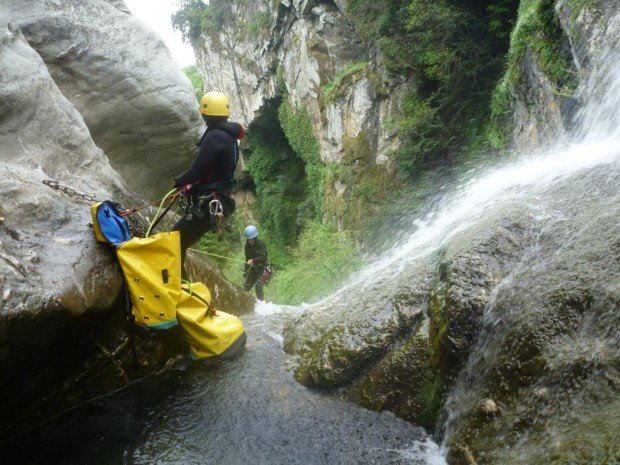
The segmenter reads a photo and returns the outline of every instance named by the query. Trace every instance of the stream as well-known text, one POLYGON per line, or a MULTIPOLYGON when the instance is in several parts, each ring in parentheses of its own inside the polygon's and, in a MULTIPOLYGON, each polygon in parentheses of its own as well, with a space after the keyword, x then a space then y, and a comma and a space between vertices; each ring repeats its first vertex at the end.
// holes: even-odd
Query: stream
POLYGON ((136 384, 129 388, 65 413, 13 444, 2 463, 39 464, 207 464, 401 464, 438 465, 445 464, 438 447, 422 429, 397 418, 393 414, 372 412, 339 398, 338 394, 311 390, 297 383, 293 377, 293 359, 281 349, 281 327, 287 312, 300 310, 259 303, 256 313, 242 317, 248 336, 248 342, 241 354, 234 359, 212 365, 194 364, 184 371, 173 370, 136 384))

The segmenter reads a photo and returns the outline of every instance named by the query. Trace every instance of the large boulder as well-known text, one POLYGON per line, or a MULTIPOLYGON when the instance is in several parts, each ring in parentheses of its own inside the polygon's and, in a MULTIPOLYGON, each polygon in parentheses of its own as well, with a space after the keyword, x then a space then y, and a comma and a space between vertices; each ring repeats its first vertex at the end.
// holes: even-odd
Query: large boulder
MULTIPOLYGON (((168 331, 146 340, 128 331, 126 306, 121 292, 123 280, 112 250, 94 241, 89 208, 94 199, 114 199, 128 206, 145 202, 130 190, 91 137, 89 129, 80 113, 57 85, 43 60, 15 24, 0 28, 0 156, 2 162, 0 220, 0 361, 0 432, 4 441, 28 427, 80 402, 108 393, 163 368, 168 361, 188 353, 179 331, 168 331), (56 180, 64 190, 54 189, 42 182, 56 180)), ((211 268, 192 265, 200 270, 195 274, 213 287, 216 306, 240 313, 250 311, 254 302, 247 293, 227 282, 211 268)))
MULTIPOLYGON (((184 170, 195 154, 195 144, 199 138, 202 129, 193 88, 189 81, 174 62, 162 41, 155 33, 129 14, 121 1, 85 0, 56 1, 38 0, 31 1, 7 0, 0 5, 0 19, 18 24, 32 48, 36 50, 45 63, 56 85, 82 116, 95 143, 105 152, 114 168, 126 179, 131 180, 131 188, 146 197, 152 197, 163 193, 170 187, 173 176, 184 170)), ((40 102, 33 102, 32 111, 41 111, 40 102)))
MULTIPOLYGON (((93 240, 87 203, 44 185, 43 181, 52 178, 79 191, 102 198, 133 199, 101 150, 93 142, 83 118, 59 90, 39 55, 30 46, 17 27, 0 29, 0 68, 3 74, 0 89, 0 154, 3 164, 0 191, 3 201, 0 207, 0 289, 2 293, 2 311, 0 315, 0 362, 4 374, 0 383, 2 419, 11 419, 11 423, 1 422, 3 437, 10 427, 14 433, 22 424, 39 420, 54 410, 53 406, 41 407, 40 399, 51 395, 50 388, 76 377, 76 366, 85 362, 86 349, 94 345, 93 338, 101 338, 106 343, 104 335, 88 334, 95 328, 93 318, 114 307, 122 282, 111 253, 93 240), (26 405, 32 405, 32 412, 23 411, 26 405)), ((82 396, 74 391, 75 399, 82 396)), ((90 394, 102 392, 97 388, 90 394)))
POLYGON ((608 411, 617 412, 618 366, 620 358, 617 335, 620 301, 617 219, 620 202, 618 165, 609 165, 551 181, 546 187, 533 188, 518 201, 499 202, 469 226, 454 226, 458 232, 445 235, 435 253, 404 259, 399 271, 377 267, 366 282, 325 301, 287 323, 284 348, 299 355, 296 378, 307 386, 326 388, 343 387, 350 398, 374 410, 390 409, 403 418, 437 431, 449 448, 448 462, 453 465, 532 463, 610 463, 617 451, 614 440, 620 433, 620 425, 608 411), (583 433, 598 427, 600 434, 583 433))

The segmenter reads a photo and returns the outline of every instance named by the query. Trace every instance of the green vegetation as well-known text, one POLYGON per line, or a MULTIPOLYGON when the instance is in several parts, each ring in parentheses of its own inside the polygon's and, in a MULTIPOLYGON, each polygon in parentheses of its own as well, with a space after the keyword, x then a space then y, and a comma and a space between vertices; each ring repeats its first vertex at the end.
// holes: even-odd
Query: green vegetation
MULTIPOLYGON (((202 44, 201 35, 205 35, 211 38, 214 45, 221 46, 218 33, 226 22, 232 18, 232 10, 233 2, 222 0, 210 0, 206 3, 202 0, 180 0, 178 10, 171 18, 173 27, 181 32, 184 39, 196 47, 202 44)), ((271 24, 271 11, 257 11, 252 14, 252 20, 245 22, 237 23, 236 30, 239 38, 253 37, 258 34, 263 35, 267 33, 271 24)), ((237 5, 241 8, 246 8, 250 6, 248 1, 238 0, 237 5)))
POLYGON ((324 166, 320 157, 320 151, 318 142, 312 131, 312 124, 305 107, 295 113, 285 97, 278 110, 278 119, 290 146, 303 161, 305 166, 306 181, 308 188, 306 200, 299 208, 299 224, 303 225, 305 221, 315 218, 321 218, 323 213, 324 181, 324 166))
POLYGON ((199 102, 204 92, 204 83, 195 66, 191 65, 184 68, 183 69, 184 72, 189 79, 193 86, 195 90, 195 96, 199 102))
POLYGON ((333 223, 322 223, 318 221, 311 221, 300 235, 297 246, 292 252, 292 262, 276 273, 268 290, 269 296, 275 301, 294 305, 315 300, 338 289, 352 272, 361 267, 362 261, 358 246, 349 233, 338 230, 333 223))
POLYGON ((258 36, 265 36, 269 31, 271 23, 271 16, 270 11, 256 11, 251 14, 251 18, 250 21, 238 23, 236 31, 238 39, 244 40, 248 38, 254 38, 258 36))
MULTIPOLYGON (((522 0, 519 10, 519 17, 511 36, 510 47, 507 63, 507 71, 497 86, 493 94, 491 106, 493 126, 490 131, 489 137, 494 146, 499 147, 505 143, 505 134, 510 127, 506 118, 510 113, 512 106, 512 99, 509 91, 517 86, 522 77, 522 61, 528 51, 533 53, 545 75, 550 79, 556 88, 556 93, 563 95, 571 95, 575 88, 577 83, 572 64, 572 58, 569 50, 566 46, 567 41, 556 14, 553 0, 522 0)), ((586 5, 589 0, 579 0, 576 10, 580 11, 586 5)))
POLYGON ((323 95, 323 99, 326 103, 336 99, 339 94, 339 90, 343 87, 349 87, 352 82, 356 82, 352 79, 357 75, 361 77, 362 73, 360 72, 368 68, 368 62, 359 62, 353 64, 338 74, 334 79, 334 80, 322 86, 321 88, 323 95))
POLYGON ((256 193, 260 201, 259 210, 262 226, 266 233, 282 246, 289 246, 294 243, 300 231, 306 212, 308 184, 306 178, 304 160, 292 150, 277 120, 273 116, 260 119, 251 126, 244 154, 247 160, 247 166, 255 186, 256 193))
MULTIPOLYGON (((282 66, 278 66, 278 95, 249 129, 244 151, 251 180, 247 188, 255 191, 259 199, 253 214, 269 247, 278 271, 272 290, 276 299, 289 303, 312 298, 311 292, 294 286, 293 277, 299 279, 296 268, 310 274, 313 260, 300 251, 311 241, 307 232, 312 231, 346 250, 351 249, 345 240, 362 239, 373 248, 375 239, 398 227, 400 209, 418 211, 431 190, 436 188, 434 173, 443 172, 445 166, 459 166, 480 152, 504 146, 507 138, 499 123, 510 110, 509 91, 519 80, 519 64, 527 50, 532 50, 539 59, 543 70, 557 82, 559 91, 572 88, 573 78, 564 50, 562 33, 553 8, 553 0, 522 0, 519 21, 512 34, 520 0, 349 0, 347 13, 366 40, 377 45, 382 53, 382 63, 389 72, 410 84, 390 129, 403 143, 392 155, 396 162, 398 177, 376 164, 369 133, 363 130, 356 138, 343 140, 344 151, 342 164, 324 166, 309 114, 304 107, 293 110, 283 85, 282 66), (508 70, 503 80, 497 84, 503 71, 509 43, 508 70)), ((183 0, 172 22, 188 41, 199 47, 200 37, 209 36, 216 42, 218 33, 226 23, 232 21, 231 7, 250 8, 250 2, 183 0)), ((370 78, 378 94, 384 93, 383 85, 365 61, 351 64, 321 88, 322 105, 337 100, 360 78, 370 78)), ((272 11, 256 10, 252 20, 236 25, 239 37, 248 37, 263 33, 271 27, 272 11)), ((231 238, 229 242, 208 244, 214 249, 230 247, 230 253, 240 253, 241 246, 231 238)), ((327 268, 339 269, 341 258, 335 253, 335 265, 326 264, 327 268)), ((579 9, 591 0, 574 0, 579 9)), ((323 261, 333 259, 322 253, 323 261)), ((312 291, 326 288, 322 283, 312 291)), ((343 268, 356 268, 352 262, 343 268)))
POLYGON ((481 133, 474 128, 483 126, 488 117, 491 93, 502 71, 503 57, 508 45, 508 36, 515 18, 518 0, 500 0, 492 2, 453 0, 411 0, 389 1, 352 0, 348 4, 348 12, 367 37, 378 44, 384 56, 386 68, 391 72, 411 79, 410 91, 403 101, 401 117, 395 122, 398 135, 406 143, 392 155, 398 160, 402 177, 409 178, 418 170, 424 170, 469 154, 472 146, 478 147, 481 133))
POLYGON ((193 45, 197 46, 201 44, 201 34, 205 34, 215 38, 217 33, 224 23, 226 18, 231 16, 231 3, 223 0, 210 0, 207 5, 203 0, 179 0, 179 10, 172 15, 171 19, 173 27, 181 32, 184 39, 193 45))
POLYGON ((370 219, 376 217, 382 208, 390 187, 394 184, 387 170, 382 166, 375 163, 373 154, 368 139, 368 131, 361 131, 356 138, 344 138, 343 143, 343 152, 342 164, 331 164, 327 170, 327 181, 326 202, 328 214, 340 223, 343 228, 355 232, 359 232, 366 229, 370 223, 370 219), (341 186, 345 191, 338 194, 336 186, 341 186))

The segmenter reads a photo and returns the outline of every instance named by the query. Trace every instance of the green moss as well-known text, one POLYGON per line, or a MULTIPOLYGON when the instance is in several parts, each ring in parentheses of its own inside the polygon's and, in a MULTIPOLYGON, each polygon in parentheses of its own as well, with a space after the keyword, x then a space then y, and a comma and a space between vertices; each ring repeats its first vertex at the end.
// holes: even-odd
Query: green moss
POLYGON ((183 68, 184 72, 192 84, 194 88, 196 97, 199 102, 204 92, 204 83, 195 66, 191 65, 183 68))
POLYGON ((270 285, 270 296, 276 302, 296 305, 325 296, 339 288, 347 277, 361 266, 362 262, 360 251, 351 234, 344 231, 339 231, 333 223, 324 223, 316 221, 308 223, 300 236, 296 247, 292 252, 292 260, 290 264, 277 272, 270 285))
POLYGON ((319 144, 312 130, 312 124, 308 112, 304 107, 295 112, 286 99, 283 99, 278 111, 278 120, 291 148, 303 160, 306 177, 307 189, 306 200, 300 210, 300 222, 322 217, 323 211, 325 185, 324 181, 325 171, 320 156, 319 144))
POLYGON ((433 287, 430 295, 429 306, 430 325, 429 346, 431 349, 434 357, 432 363, 436 366, 442 366, 445 355, 445 338, 450 322, 450 316, 448 294, 448 285, 442 280, 438 280, 433 287))
POLYGON ((343 150, 342 165, 333 164, 328 167, 326 178, 326 209, 329 216, 335 219, 342 228, 353 231, 360 232, 365 230, 368 224, 376 215, 381 208, 393 183, 393 178, 384 166, 376 164, 369 142, 369 136, 367 131, 361 131, 355 138, 343 137, 343 150), (338 192, 338 188, 345 188, 344 192, 338 192))
MULTIPOLYGON (((432 432, 435 428, 440 411, 444 401, 443 392, 443 380, 440 371, 434 366, 430 364, 426 367, 424 374, 424 379, 422 387, 416 396, 415 401, 420 407, 420 412, 417 418, 416 424, 419 424, 428 430, 432 432)), ((432 361, 432 351, 429 350, 430 353, 428 359, 432 361)))
MULTIPOLYGON (((551 0, 523 0, 520 5, 518 20, 512 33, 506 71, 493 93, 491 104, 491 119, 493 123, 490 127, 488 137, 494 147, 503 146, 511 129, 508 117, 512 111, 513 99, 511 94, 518 86, 523 75, 523 60, 528 51, 532 51, 542 70, 555 87, 557 95, 570 96, 575 90, 577 82, 568 45, 568 39, 563 31, 555 11, 555 2, 551 0)), ((590 0, 579 1, 575 9, 580 11, 590 0)))
POLYGON ((368 66, 368 62, 358 62, 351 65, 342 71, 335 77, 333 81, 321 86, 322 94, 324 102, 327 103, 338 99, 342 94, 342 90, 351 86, 358 79, 363 76, 363 72, 368 66))
POLYGON ((591 6, 595 4, 597 0, 570 0, 571 10, 571 20, 575 21, 583 9, 591 6))

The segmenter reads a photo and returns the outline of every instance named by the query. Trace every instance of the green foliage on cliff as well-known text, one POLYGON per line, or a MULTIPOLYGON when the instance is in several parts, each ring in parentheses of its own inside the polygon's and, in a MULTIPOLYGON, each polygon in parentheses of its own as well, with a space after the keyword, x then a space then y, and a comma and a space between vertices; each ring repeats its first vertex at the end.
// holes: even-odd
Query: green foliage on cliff
POLYGON ((196 97, 199 102, 204 92, 204 85, 203 81, 196 68, 196 66, 192 65, 191 66, 187 66, 182 69, 192 84, 194 88, 196 97))
POLYGON ((195 45, 199 45, 201 32, 216 32, 222 26, 226 12, 229 7, 226 6, 228 2, 217 0, 212 0, 207 4, 201 0, 180 0, 178 6, 178 11, 171 16, 171 20, 173 27, 181 32, 184 39, 195 45))
POLYGON ((260 215, 262 225, 275 240, 283 245, 291 245, 295 240, 300 230, 300 223, 298 217, 306 199, 307 183, 305 178, 304 163, 302 159, 293 152, 287 144, 282 131, 275 124, 264 126, 253 126, 248 136, 248 146, 244 153, 247 159, 247 166, 255 185, 257 195, 260 200, 260 215))
POLYGON ((421 167, 435 165, 466 151, 477 134, 472 128, 483 125, 488 116, 491 92, 501 73, 504 53, 508 44, 508 34, 515 16, 518 0, 498 0, 493 2, 452 0, 411 0, 389 1, 351 0, 348 5, 348 12, 369 40, 375 41, 380 47, 388 70, 411 79, 410 91, 403 101, 402 116, 397 122, 397 131, 406 144, 393 155, 398 159, 403 173, 409 175, 421 167))
POLYGON ((315 300, 337 290, 351 273, 361 267, 362 261, 358 246, 350 234, 339 230, 333 223, 323 223, 319 221, 311 221, 300 235, 297 246, 292 253, 292 262, 276 273, 268 289, 267 294, 270 300, 294 305, 315 300))
POLYGON ((325 169, 320 157, 320 150, 318 142, 312 131, 312 125, 307 111, 304 107, 296 112, 285 97, 278 110, 278 119, 290 146, 303 161, 308 189, 306 199, 299 209, 300 214, 299 219, 302 224, 307 220, 321 217, 323 213, 324 181, 325 169))
POLYGON ((359 62, 353 64, 342 71, 334 78, 334 80, 326 84, 321 87, 324 101, 327 102, 334 100, 338 95, 340 90, 345 82, 349 87, 351 83, 350 79, 356 75, 361 74, 360 71, 365 70, 368 66, 368 62, 359 62))
MULTIPOLYGON (((510 129, 506 117, 510 114, 512 107, 511 89, 516 89, 523 75, 523 60, 528 52, 532 53, 544 73, 556 87, 558 94, 569 95, 574 91, 577 83, 572 64, 572 58, 568 44, 568 40, 563 31, 555 11, 555 2, 551 0, 522 0, 519 10, 519 17, 511 36, 510 47, 506 72, 493 94, 492 103, 492 116, 493 126, 490 133, 491 141, 497 146, 503 145, 505 138, 505 133, 510 129)), ((588 0, 582 0, 576 9, 580 11, 588 0)))

